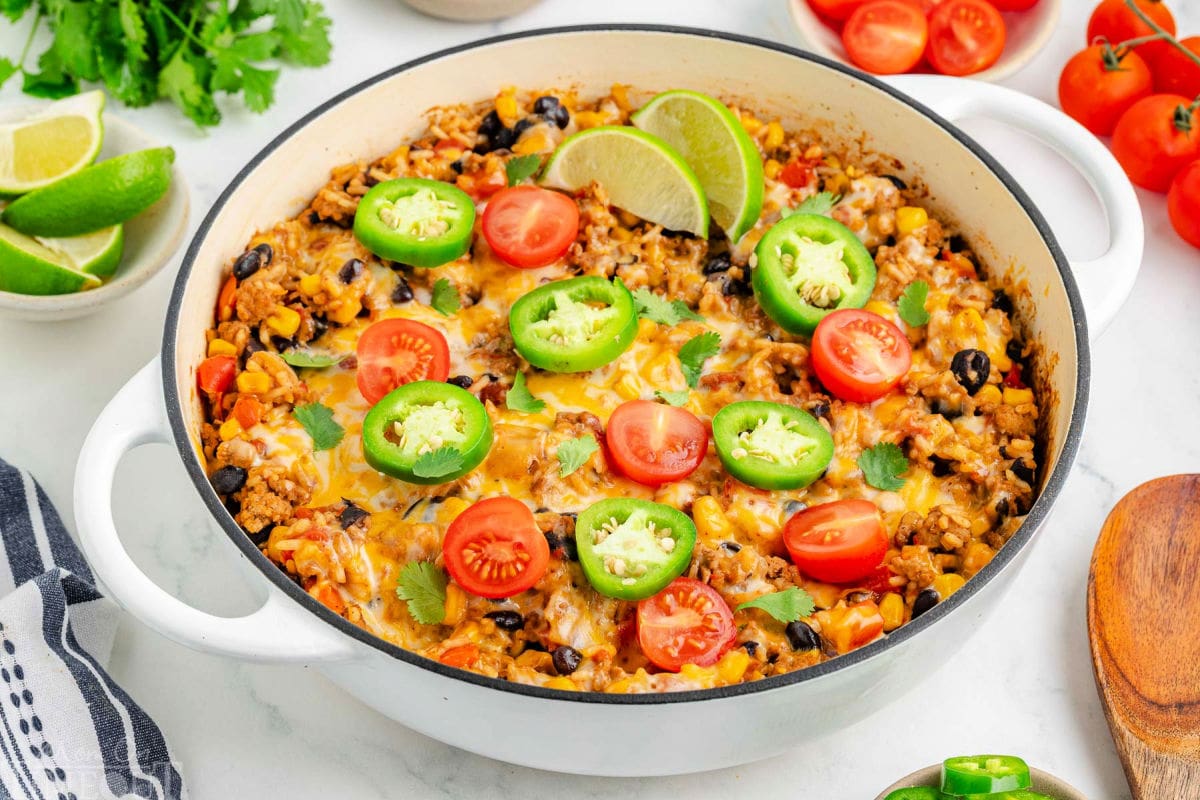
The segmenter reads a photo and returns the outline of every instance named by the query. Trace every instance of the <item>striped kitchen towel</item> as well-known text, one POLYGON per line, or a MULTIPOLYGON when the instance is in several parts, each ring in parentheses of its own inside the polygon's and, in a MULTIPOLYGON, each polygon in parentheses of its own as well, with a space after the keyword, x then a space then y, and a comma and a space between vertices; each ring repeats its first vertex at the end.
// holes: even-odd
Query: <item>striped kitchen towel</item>
POLYGON ((43 491, 28 473, 0 462, 0 681, 0 800, 28 798, 32 800, 83 800, 136 797, 154 800, 181 800, 187 795, 161 730, 105 671, 117 624, 117 607, 96 590, 90 570, 43 491))

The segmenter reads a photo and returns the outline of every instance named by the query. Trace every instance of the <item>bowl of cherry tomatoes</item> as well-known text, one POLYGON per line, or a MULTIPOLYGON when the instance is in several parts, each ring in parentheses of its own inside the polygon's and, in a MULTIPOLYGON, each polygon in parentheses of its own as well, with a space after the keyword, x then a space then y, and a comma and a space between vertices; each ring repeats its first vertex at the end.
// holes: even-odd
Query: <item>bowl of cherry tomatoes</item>
POLYGON ((1004 79, 1026 65, 1051 37, 1061 13, 1061 0, 788 0, 793 21, 810 51, 874 74, 930 72, 994 81, 1004 79))

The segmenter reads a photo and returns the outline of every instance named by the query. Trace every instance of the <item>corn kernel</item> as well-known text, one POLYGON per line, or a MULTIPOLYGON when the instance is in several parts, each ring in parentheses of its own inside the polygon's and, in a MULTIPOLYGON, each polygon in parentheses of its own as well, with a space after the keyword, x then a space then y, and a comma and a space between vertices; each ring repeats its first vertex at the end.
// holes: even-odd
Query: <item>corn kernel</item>
POLYGON ((692 509, 694 521, 702 541, 714 543, 730 539, 735 536, 735 530, 717 499, 708 495, 695 499, 692 509))
POLYGON ((778 177, 782 169, 782 164, 778 161, 774 159, 768 159, 764 164, 764 173, 767 178, 774 179, 778 177))
POLYGON ((615 388, 618 394, 625 400, 632 400, 640 398, 641 394, 641 382, 636 373, 628 372, 624 372, 617 382, 615 388))
POLYGON ((737 648, 729 652, 718 662, 717 667, 718 678, 724 683, 729 684, 740 682, 750 664, 750 657, 743 649, 737 648))
POLYGON ((267 374, 260 372, 252 372, 246 371, 237 375, 236 384, 239 393, 258 395, 264 394, 270 390, 272 383, 271 379, 267 374))
POLYGON ((533 135, 526 137, 513 146, 513 152, 518 155, 526 155, 539 153, 550 149, 550 143, 548 138, 542 133, 537 133, 533 135))
POLYGON ((551 653, 536 650, 524 650, 515 660, 518 666, 530 668, 537 670, 546 670, 551 669, 553 662, 551 653))
POLYGON ((1003 388, 1003 400, 1005 404, 1015 406, 1034 402, 1034 398, 1032 390, 1028 389, 1019 389, 1008 387, 1003 388))
POLYGON ((231 417, 222 424, 219 429, 219 434, 222 441, 229 441, 235 438, 242 433, 243 429, 241 425, 236 419, 231 417))
POLYGON ((207 356, 236 356, 238 351, 236 346, 224 339, 216 338, 209 342, 207 352, 207 356))
POLYGON ((706 683, 714 680, 717 674, 716 670, 710 667, 703 667, 690 663, 682 665, 679 674, 683 677, 687 679, 706 683))
POLYGON ((872 300, 865 305, 864 310, 865 310, 883 317, 890 320, 895 316, 895 310, 893 306, 885 302, 876 300, 872 300))
POLYGON ((981 388, 975 396, 977 405, 988 404, 999 404, 1002 400, 1002 396, 1000 390, 994 385, 989 384, 981 388))
POLYGON ((496 98, 495 106, 498 115, 503 123, 508 127, 515 125, 519 118, 519 111, 515 97, 510 90, 503 93, 496 98))
POLYGON ((632 107, 628 95, 628 88, 625 84, 612 84, 611 91, 611 95, 614 101, 621 110, 625 112, 630 111, 632 107))
POLYGON ((831 168, 837 169, 841 167, 841 163, 839 158, 835 156, 831 155, 825 158, 825 165, 831 168))
POLYGON ((965 579, 960 575, 953 573, 947 573, 938 576, 933 583, 933 587, 943 601, 951 596, 965 584, 965 579))
POLYGON ((632 685, 633 682, 631 678, 624 678, 609 684, 605 691, 607 693, 622 693, 627 692, 632 685))
POLYGON ((319 274, 309 274, 301 278, 299 282, 299 287, 301 292, 307 295, 314 295, 320 290, 321 278, 319 274))
POLYGON ((826 179, 825 186, 825 190, 834 194, 844 194, 849 188, 849 180, 844 173, 838 173, 826 179))
POLYGON ((266 320, 267 327, 281 336, 288 338, 292 337, 299 329, 301 318, 298 312, 293 309, 280 305, 266 320))
POLYGON ((896 210, 896 216, 897 228, 901 235, 909 235, 918 229, 926 225, 928 221, 928 217, 927 213, 924 209, 919 207, 904 206, 896 210))
POLYGON ((883 597, 880 604, 880 613, 884 620, 884 631, 890 631, 903 625, 905 608, 903 600, 898 593, 888 592, 883 597))
POLYGON ((444 603, 444 625, 456 626, 462 622, 465 616, 467 608, 467 599, 465 593, 456 583, 451 582, 446 585, 446 597, 444 603))
POLYGON ((961 339, 965 340, 969 339, 982 340, 987 336, 987 327, 978 311, 973 308, 967 308, 955 314, 953 321, 955 334, 961 339))
POLYGON ((764 142, 764 149, 768 152, 774 151, 783 145, 784 137, 784 131, 781 125, 777 122, 770 122, 767 127, 767 133, 764 142))
POLYGON ((574 118, 578 128, 585 129, 600 126, 606 124, 607 120, 607 116, 601 112, 583 111, 575 114, 574 118))
POLYGON ((751 134, 755 133, 763 127, 763 123, 753 116, 748 114, 743 114, 740 119, 743 126, 746 131, 751 134))
POLYGON ((544 685, 547 688, 569 691, 577 691, 578 688, 574 681, 568 677, 562 676, 557 676, 547 681, 544 685))
POLYGON ((340 303, 337 308, 327 313, 327 319, 338 324, 344 325, 348 324, 354 320, 362 309, 361 302, 356 298, 347 298, 340 303))
POLYGON ((445 500, 442 505, 440 514, 447 522, 451 521, 468 508, 472 504, 458 497, 450 497, 445 500))
POLYGON ((885 428, 890 426, 894 423, 901 412, 907 408, 908 404, 908 394, 898 394, 889 397, 877 406, 875 411, 877 419, 885 428))

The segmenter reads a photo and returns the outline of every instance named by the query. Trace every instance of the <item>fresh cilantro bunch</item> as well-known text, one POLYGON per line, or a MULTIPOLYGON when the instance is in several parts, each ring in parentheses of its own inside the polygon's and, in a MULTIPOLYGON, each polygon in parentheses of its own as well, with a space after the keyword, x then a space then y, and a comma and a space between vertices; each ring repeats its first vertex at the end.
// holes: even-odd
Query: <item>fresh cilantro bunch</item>
POLYGON ((23 72, 23 90, 30 95, 56 99, 77 93, 84 82, 102 82, 113 96, 130 107, 146 106, 159 98, 168 98, 199 126, 214 126, 222 119, 214 99, 218 93, 240 95, 249 110, 260 113, 272 105, 281 63, 313 67, 327 63, 330 56, 329 21, 319 0, 0 0, 0 12, 14 23, 31 14, 33 18, 24 50, 14 58, 0 56, 0 86, 19 72, 23 72), (38 56, 30 52, 43 21, 54 37, 38 56))

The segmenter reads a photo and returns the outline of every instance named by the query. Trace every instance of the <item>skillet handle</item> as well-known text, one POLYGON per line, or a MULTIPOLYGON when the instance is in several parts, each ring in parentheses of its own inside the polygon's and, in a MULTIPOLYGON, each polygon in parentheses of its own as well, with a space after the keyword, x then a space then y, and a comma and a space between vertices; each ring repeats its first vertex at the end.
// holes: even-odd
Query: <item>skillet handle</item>
POLYGON ((158 586, 137 566, 122 545, 112 517, 112 490, 116 468, 125 454, 146 444, 174 443, 161 399, 162 383, 158 359, 141 369, 117 394, 100 415, 84 443, 76 469, 74 499, 75 515, 82 547, 89 562, 102 584, 101 588, 137 618, 167 637, 195 649, 252 661, 311 663, 347 659, 352 655, 351 642, 272 587, 263 606, 244 617, 224 618, 195 609, 158 586))
POLYGON ((1088 182, 1102 204, 1109 232, 1110 243, 1106 254, 1087 261, 1068 259, 1079 287, 1090 327, 1097 336, 1107 328, 1131 292, 1141 263, 1144 246, 1144 225, 1137 195, 1118 162, 1098 139, 1071 118, 1040 100, 1011 89, 979 81, 933 76, 901 76, 887 79, 889 83, 927 105, 944 118, 954 122, 973 117, 990 119, 1011 125, 1030 134, 1054 150, 1074 167, 1088 182))

